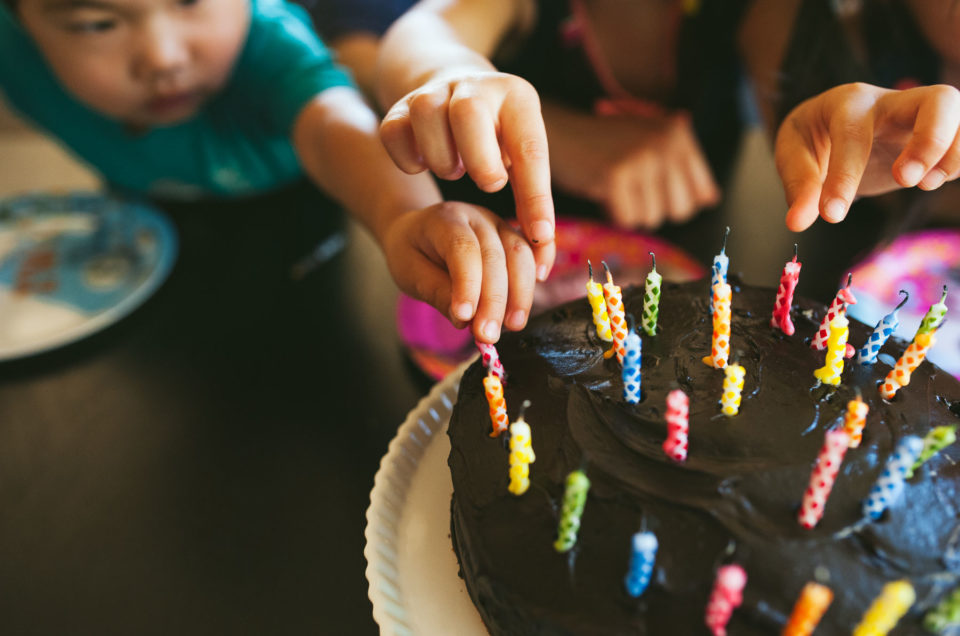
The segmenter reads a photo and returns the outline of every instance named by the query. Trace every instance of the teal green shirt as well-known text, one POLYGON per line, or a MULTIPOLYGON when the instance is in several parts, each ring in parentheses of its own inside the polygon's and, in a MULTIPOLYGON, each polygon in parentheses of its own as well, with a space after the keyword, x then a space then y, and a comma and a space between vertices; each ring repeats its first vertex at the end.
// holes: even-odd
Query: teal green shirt
POLYGON ((0 87, 11 105, 94 167, 110 184, 135 193, 162 196, 233 196, 266 191, 299 179, 303 174, 291 142, 292 124, 305 103, 328 87, 353 85, 349 76, 340 68, 312 29, 308 15, 301 8, 281 0, 251 0, 251 24, 247 38, 226 87, 189 120, 172 126, 157 127, 143 133, 132 133, 121 123, 96 113, 66 93, 19 22, 0 3, 0 87))

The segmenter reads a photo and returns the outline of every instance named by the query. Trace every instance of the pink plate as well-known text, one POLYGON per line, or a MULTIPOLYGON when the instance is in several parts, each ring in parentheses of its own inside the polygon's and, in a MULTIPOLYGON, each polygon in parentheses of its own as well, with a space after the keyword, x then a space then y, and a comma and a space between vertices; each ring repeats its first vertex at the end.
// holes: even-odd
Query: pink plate
MULTIPOLYGON (((562 303, 585 295, 588 259, 594 264, 594 279, 604 283, 601 261, 606 261, 618 286, 642 285, 650 268, 650 251, 656 254, 658 272, 667 280, 678 282, 698 279, 706 274, 707 269, 679 248, 659 238, 647 234, 617 230, 601 223, 581 220, 562 219, 557 222, 557 256, 555 265, 548 281, 537 286, 533 307, 534 315, 562 303)), ((457 330, 438 311, 426 304, 401 294, 397 310, 398 329, 401 339, 416 365, 431 377, 438 380, 476 352, 469 329, 457 330)))

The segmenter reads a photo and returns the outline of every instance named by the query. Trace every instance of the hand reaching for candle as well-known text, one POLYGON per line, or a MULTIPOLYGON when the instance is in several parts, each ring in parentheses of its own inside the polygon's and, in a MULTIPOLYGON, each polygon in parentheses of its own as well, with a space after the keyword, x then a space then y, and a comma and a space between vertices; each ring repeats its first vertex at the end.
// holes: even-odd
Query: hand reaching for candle
POLYGON ((775 151, 776 164, 784 186, 789 207, 785 223, 792 231, 803 231, 820 216, 832 224, 843 220, 855 196, 880 194, 899 188, 919 187, 930 191, 960 176, 960 92, 948 85, 925 86, 906 90, 890 90, 859 83, 838 86, 803 102, 790 113, 778 129, 775 151))
POLYGON ((432 305, 460 328, 472 321, 473 335, 482 342, 494 343, 499 339, 501 326, 518 331, 525 325, 531 308, 535 281, 533 252, 524 237, 508 223, 487 209, 465 203, 445 202, 396 216, 384 234, 383 247, 391 274, 401 290, 432 305))
POLYGON ((512 180, 517 217, 533 246, 538 280, 545 280, 554 260, 554 216, 546 136, 537 92, 525 79, 496 71, 470 70, 459 73, 441 74, 404 96, 389 109, 381 125, 381 140, 393 160, 405 173, 415 174, 427 169, 443 179, 455 180, 467 173, 481 189, 488 192, 498 191, 512 180))
POLYGON ((564 108, 547 102, 544 106, 544 116, 551 143, 551 162, 553 177, 557 186, 571 193, 605 205, 610 218, 617 226, 653 230, 666 221, 684 222, 701 210, 718 202, 720 193, 688 117, 676 114, 663 116, 600 116, 564 108))

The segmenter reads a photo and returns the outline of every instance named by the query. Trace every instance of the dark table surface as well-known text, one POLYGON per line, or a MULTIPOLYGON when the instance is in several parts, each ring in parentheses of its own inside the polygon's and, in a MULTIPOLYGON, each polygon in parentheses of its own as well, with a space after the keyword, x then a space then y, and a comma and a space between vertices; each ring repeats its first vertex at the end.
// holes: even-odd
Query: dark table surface
MULTIPOLYGON (((51 353, 0 364, 0 628, 5 634, 376 634, 364 577, 363 530, 374 474, 398 425, 432 383, 407 360, 394 327, 396 293, 376 246, 356 227, 348 226, 346 249, 298 279, 290 270, 329 229, 303 219, 315 201, 296 188, 275 196, 200 209, 169 206, 181 234, 181 255, 171 277, 155 295, 129 317, 93 337, 51 353)), ((774 286, 797 238, 804 267, 799 292, 828 302, 849 264, 884 232, 884 222, 866 212, 839 227, 818 223, 813 231, 795 236, 783 228, 784 203, 761 140, 746 145, 723 205, 683 227, 667 228, 663 233, 707 265, 717 251, 724 225, 734 226, 728 246, 732 272, 740 272, 746 282, 774 286)))

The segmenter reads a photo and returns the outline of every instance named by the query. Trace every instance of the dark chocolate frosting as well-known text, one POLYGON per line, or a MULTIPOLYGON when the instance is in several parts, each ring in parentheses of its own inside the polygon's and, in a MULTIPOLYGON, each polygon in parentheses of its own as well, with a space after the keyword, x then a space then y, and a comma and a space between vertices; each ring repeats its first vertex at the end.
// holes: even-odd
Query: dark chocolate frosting
MULTIPOLYGON (((887 582, 907 578, 917 590, 917 601, 891 634, 922 634, 921 616, 960 582, 960 448, 953 444, 926 462, 907 483, 904 495, 873 523, 862 514, 861 505, 898 441, 906 435, 924 436, 934 426, 959 424, 960 382, 939 368, 925 361, 892 401, 883 401, 876 387, 908 344, 895 338, 888 342, 878 363, 866 367, 848 358, 839 387, 820 386, 812 372, 824 364, 825 354, 808 346, 826 308, 801 299, 794 303, 795 335, 789 337, 769 325, 776 291, 733 285, 731 352, 747 370, 740 414, 729 418, 719 412, 724 373, 701 362, 711 345, 707 282, 663 285, 657 336, 643 338, 641 404, 625 404, 617 359, 604 359, 585 298, 536 317, 524 331, 505 335, 497 346, 507 374, 505 396, 511 422, 526 398, 536 460, 530 467, 531 488, 519 498, 509 493, 507 434, 493 439, 479 361, 466 371, 450 424, 453 542, 470 595, 492 634, 646 634, 654 636, 708 634, 703 616, 718 566, 738 562, 749 575, 742 602, 727 627, 731 635, 779 634, 805 582, 820 581, 836 594, 816 633, 848 634, 887 582), (858 388, 870 408, 861 446, 848 450, 820 523, 812 531, 800 527, 796 514, 827 429, 839 425, 858 388), (553 549, 566 475, 582 467, 592 482, 576 547, 566 555, 553 549), (642 529, 653 531, 660 541, 653 577, 645 595, 633 600, 624 591, 632 534, 642 529), (690 396, 689 457, 680 465, 664 454, 666 394, 679 386, 690 396)), ((626 313, 642 314, 642 287, 624 291, 626 313)), ((859 348, 873 328, 851 319, 849 343, 859 348)))

